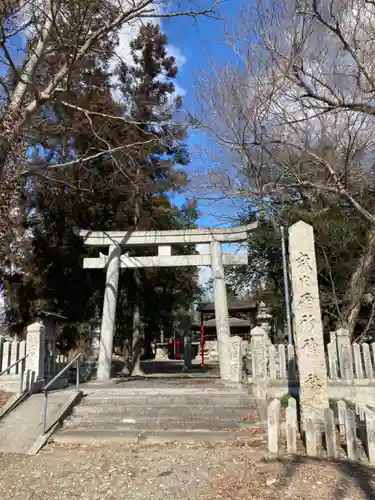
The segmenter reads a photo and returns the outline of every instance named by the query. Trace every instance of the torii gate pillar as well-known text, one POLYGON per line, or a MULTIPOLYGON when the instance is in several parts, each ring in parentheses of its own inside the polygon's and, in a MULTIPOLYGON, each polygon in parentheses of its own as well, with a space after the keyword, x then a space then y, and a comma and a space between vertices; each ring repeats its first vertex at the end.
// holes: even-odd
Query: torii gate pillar
POLYGON ((211 269, 213 281, 216 328, 217 340, 220 365, 220 375, 222 380, 229 380, 230 376, 230 359, 231 353, 230 348, 231 344, 230 337, 230 330, 228 312, 227 296, 221 246, 220 241, 213 241, 210 243, 211 265, 211 269))
POLYGON ((99 354, 97 372, 97 381, 110 381, 111 375, 112 355, 115 330, 115 324, 118 288, 120 265, 120 259, 122 248, 118 245, 111 245, 109 248, 107 271, 103 305, 99 354))

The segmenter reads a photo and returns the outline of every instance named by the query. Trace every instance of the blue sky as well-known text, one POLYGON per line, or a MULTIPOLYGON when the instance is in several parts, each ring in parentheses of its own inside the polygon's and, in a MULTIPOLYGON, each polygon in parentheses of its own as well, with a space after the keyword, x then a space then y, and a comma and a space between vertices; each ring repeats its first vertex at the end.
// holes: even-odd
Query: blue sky
MULTIPOLYGON (((178 86, 184 90, 183 108, 193 114, 197 107, 197 99, 195 85, 197 75, 201 69, 208 70, 210 60, 214 59, 215 63, 224 64, 233 58, 233 51, 225 42, 225 19, 233 19, 240 5, 240 0, 224 0, 220 9, 220 13, 224 20, 215 20, 207 18, 199 18, 194 22, 188 18, 175 18, 170 21, 163 21, 162 29, 168 37, 168 41, 173 47, 172 55, 177 55, 177 64, 179 68, 177 79, 178 86)), ((201 214, 198 222, 200 227, 216 227, 227 225, 222 221, 237 216, 238 210, 231 201, 222 201, 218 204, 199 200, 199 210, 201 214)), ((203 170, 207 168, 197 151, 209 141, 207 135, 203 132, 196 131, 188 137, 188 144, 191 155, 191 166, 195 171, 199 169, 203 170)), ((211 275, 210 269, 202 267, 200 271, 200 284, 206 284, 211 275)), ((237 245, 223 245, 223 251, 240 251, 237 245)), ((174 196, 175 204, 183 203, 186 195, 174 196)), ((202 244, 200 252, 209 250, 202 244)), ((194 193, 186 193, 190 195, 194 193)))
MULTIPOLYGON (((210 59, 214 59, 216 63, 227 63, 233 56, 233 52, 225 42, 225 19, 233 19, 240 5, 239 0, 224 0, 220 8, 220 14, 224 20, 216 20, 202 17, 193 22, 191 18, 176 18, 162 22, 162 30, 167 34, 169 43, 173 48, 172 54, 177 56, 177 64, 181 62, 177 80, 178 86, 184 90, 183 108, 193 114, 197 107, 195 84, 197 75, 201 69, 208 70, 210 59)), ((218 205, 200 200, 199 207, 201 214, 199 225, 203 227, 224 225, 222 214, 227 214, 228 218, 236 216, 237 212, 233 202, 222 202, 218 205)), ((191 166, 194 170, 199 169, 203 170, 207 167, 200 157, 198 150, 208 142, 206 134, 202 132, 196 131, 189 136, 188 144, 192 159, 191 166)), ((186 195, 177 195, 174 200, 177 204, 183 202, 186 195)))

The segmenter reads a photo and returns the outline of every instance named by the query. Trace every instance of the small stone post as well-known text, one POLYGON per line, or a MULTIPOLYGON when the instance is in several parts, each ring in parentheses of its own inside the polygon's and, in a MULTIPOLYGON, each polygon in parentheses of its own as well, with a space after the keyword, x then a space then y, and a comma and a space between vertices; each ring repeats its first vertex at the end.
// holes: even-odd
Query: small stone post
POLYGON ((115 329, 115 322, 117 302, 118 286, 120 266, 121 247, 118 245, 111 245, 109 248, 109 259, 107 269, 106 280, 101 327, 101 333, 99 355, 98 361, 97 376, 97 381, 108 381, 111 377, 112 352, 115 329))
POLYGON ((269 345, 266 339, 266 333, 262 327, 256 326, 251 331, 251 341, 252 363, 253 386, 254 394, 258 401, 258 406, 259 416, 262 421, 266 418, 267 410, 267 392, 268 366, 268 355, 269 345))
POLYGON ((326 408, 324 414, 325 412, 325 435, 326 449, 328 457, 335 457, 337 452, 336 431, 335 420, 332 408, 326 408))
POLYGON ((367 442, 367 450, 369 462, 373 466, 375 463, 375 412, 371 411, 366 412, 365 419, 366 430, 367 442))
POLYGON ((336 331, 337 345, 339 362, 340 374, 340 378, 348 380, 353 380, 354 376, 353 371, 353 356, 352 347, 350 339, 348 330, 341 328, 336 331))
POLYGON ((44 317, 39 320, 41 325, 44 326, 45 358, 45 375, 46 377, 55 375, 56 351, 56 343, 55 328, 54 323, 52 319, 48 317, 44 317))
POLYGON ((214 299, 217 339, 219 356, 220 370, 220 375, 222 380, 229 380, 230 376, 230 360, 231 352, 230 331, 228 313, 227 295, 222 255, 221 244, 219 241, 212 241, 210 244, 211 264, 211 268, 214 287, 214 299))
POLYGON ((334 345, 331 341, 327 346, 328 360, 330 378, 334 380, 338 378, 337 365, 337 354, 336 343, 334 343, 334 345))
POLYGON ((231 354, 230 377, 230 382, 237 383, 242 383, 242 377, 243 373, 242 366, 243 368, 242 357, 242 340, 239 336, 235 336, 231 338, 231 354))
POLYGON ((271 454, 277 454, 278 452, 279 439, 280 429, 280 402, 278 399, 274 399, 268 406, 268 449, 271 454))
POLYGON ((256 325, 251 331, 251 349, 252 353, 253 373, 253 379, 254 385, 259 379, 263 379, 267 377, 267 373, 268 355, 269 345, 266 339, 266 333, 262 327, 256 325))
POLYGON ((293 296, 293 309, 295 328, 295 337, 296 353, 298 358, 301 413, 303 417, 302 421, 307 422, 307 417, 322 427, 324 423, 324 410, 329 407, 328 399, 327 376, 319 296, 314 241, 313 228, 301 220, 289 228, 289 250, 290 266, 293 296))
POLYGON ((2 345, 2 354, 1 369, 2 371, 7 368, 10 364, 10 343, 9 341, 5 341, 2 345))
POLYGON ((338 414, 339 431, 341 436, 345 436, 345 423, 346 405, 345 401, 341 400, 339 400, 337 404, 338 414))
POLYGON ((306 429, 305 433, 306 445, 306 452, 308 456, 316 456, 317 454, 317 429, 314 420, 307 415, 306 413, 305 416, 305 425, 306 429))
POLYGON ((293 398, 289 398, 288 402, 288 406, 286 410, 286 428, 287 448, 287 452, 291 454, 295 454, 297 450, 296 438, 297 436, 297 409, 296 400, 293 398))
POLYGON ((349 460, 357 461, 358 457, 358 454, 356 432, 356 425, 354 412, 349 409, 345 411, 345 432, 346 436, 347 452, 349 460))
POLYGON ((27 327, 27 335, 26 346, 27 350, 26 367, 26 371, 28 379, 29 387, 31 391, 38 389, 40 385, 42 385, 44 378, 45 341, 45 328, 40 322, 35 322, 27 327))
POLYGON ((374 378, 374 374, 373 370, 371 357, 370 348, 368 343, 367 343, 362 344, 363 360, 364 358, 365 373, 366 377, 365 378, 369 379, 369 380, 374 378))
POLYGON ((276 380, 277 378, 276 357, 276 350, 275 345, 270 345, 268 350, 269 370, 269 376, 271 380, 276 380))

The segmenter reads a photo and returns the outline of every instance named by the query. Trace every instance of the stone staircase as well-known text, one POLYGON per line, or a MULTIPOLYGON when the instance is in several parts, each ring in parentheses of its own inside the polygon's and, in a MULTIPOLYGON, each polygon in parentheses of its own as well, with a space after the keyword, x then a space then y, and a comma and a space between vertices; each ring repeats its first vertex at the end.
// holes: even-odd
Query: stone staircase
POLYGON ((175 441, 230 441, 236 439, 265 440, 265 424, 258 420, 255 398, 240 386, 227 386, 218 381, 206 379, 184 381, 172 380, 166 381, 154 380, 134 381, 105 386, 88 384, 82 389, 85 395, 79 405, 75 407, 72 415, 65 421, 62 429, 53 436, 54 441, 63 444, 91 444, 101 442, 137 443, 141 442, 156 443, 175 441))

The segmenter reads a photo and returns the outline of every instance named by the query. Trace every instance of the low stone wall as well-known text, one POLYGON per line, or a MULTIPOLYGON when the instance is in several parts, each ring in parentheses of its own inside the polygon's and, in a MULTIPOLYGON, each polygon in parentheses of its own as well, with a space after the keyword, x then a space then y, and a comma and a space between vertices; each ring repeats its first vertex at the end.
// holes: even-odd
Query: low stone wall
MULTIPOLYGON (((346 330, 342 329, 331 333, 330 343, 326 347, 326 369, 328 398, 337 399, 343 399, 375 407, 375 343, 369 344, 360 344, 352 343, 346 330)), ((298 362, 294 346, 282 344, 276 345, 270 344, 266 334, 261 328, 253 328, 252 333, 252 341, 245 353, 245 359, 246 371, 245 378, 249 384, 253 384, 255 394, 262 399, 280 397, 287 393, 296 396, 300 395, 298 362)))
MULTIPOLYGON (((341 380, 328 380, 328 397, 331 399, 343 399, 361 404, 371 405, 375 407, 375 380, 355 379, 351 381, 341 380)), ((267 399, 278 398, 286 394, 289 394, 295 397, 299 395, 299 385, 295 382, 289 384, 287 380, 274 380, 268 382, 266 390, 267 399)))
POLYGON ((291 454, 296 454, 298 450, 297 441, 299 441, 299 447, 304 447, 307 455, 312 457, 325 456, 332 458, 347 458, 352 461, 362 461, 367 459, 370 465, 375 465, 375 412, 366 405, 356 404, 355 408, 347 408, 346 402, 340 399, 335 407, 328 407, 324 409, 323 422, 315 420, 313 415, 306 414, 303 422, 299 421, 301 417, 298 413, 298 403, 292 396, 288 401, 288 408, 282 410, 279 399, 275 399, 269 403, 267 410, 268 444, 268 450, 273 456, 283 452, 279 447, 280 443, 286 444, 286 453, 291 454))
MULTIPOLYGON (((68 360, 64 357, 57 357, 56 355, 54 331, 39 322, 36 322, 28 326, 26 340, 21 341, 15 340, 5 340, 0 337, 0 373, 4 371, 11 366, 12 367, 0 377, 0 389, 17 393, 26 390, 37 391, 53 378, 56 373, 66 366, 68 360), (27 355, 25 361, 19 361, 27 355), (17 361, 19 362, 13 366, 17 361)), ((60 380, 59 383, 64 384, 60 380)))

